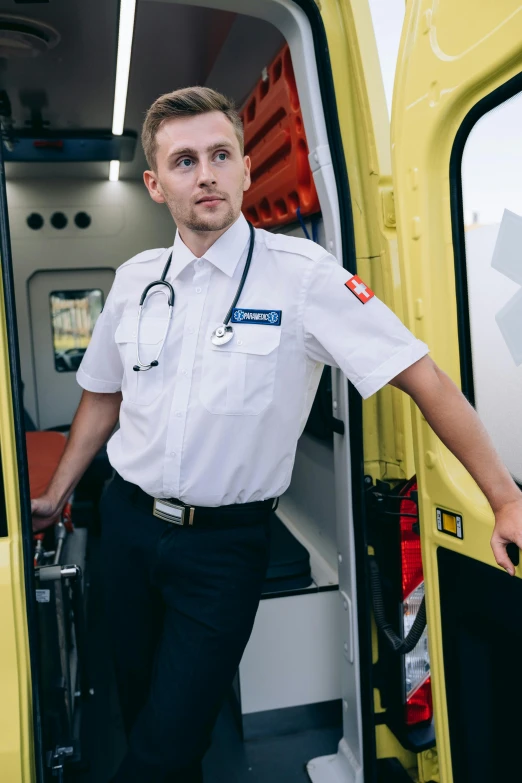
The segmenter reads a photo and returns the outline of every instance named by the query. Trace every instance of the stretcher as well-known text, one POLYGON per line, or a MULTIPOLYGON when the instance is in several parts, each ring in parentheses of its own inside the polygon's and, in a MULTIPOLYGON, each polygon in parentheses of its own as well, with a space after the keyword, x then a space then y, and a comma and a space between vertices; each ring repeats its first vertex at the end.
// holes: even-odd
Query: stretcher
MULTIPOLYGON (((85 556, 87 532, 84 528, 75 530, 72 521, 72 497, 66 504, 60 518, 52 527, 34 534, 34 561, 38 623, 41 655, 40 660, 41 701, 43 710, 48 717, 44 727, 45 748, 52 748, 47 752, 46 764, 52 777, 63 780, 64 762, 78 761, 81 756, 79 741, 79 720, 81 701, 93 692, 89 684, 87 664, 84 585, 85 556)), ((44 493, 63 454, 67 440, 63 433, 51 431, 26 432, 27 455, 31 498, 36 498, 44 493)))
MULTIPOLYGON (((26 442, 30 491, 31 498, 40 497, 46 490, 48 485, 65 449, 67 439, 62 433, 51 431, 33 431, 26 433, 26 442)), ((66 533, 73 531, 71 502, 69 500, 63 509, 61 522, 54 532, 58 549, 62 548, 66 533)), ((34 554, 34 563, 36 567, 45 559, 56 556, 56 549, 52 555, 44 549, 44 541, 50 537, 43 531, 34 534, 35 549, 34 554)))

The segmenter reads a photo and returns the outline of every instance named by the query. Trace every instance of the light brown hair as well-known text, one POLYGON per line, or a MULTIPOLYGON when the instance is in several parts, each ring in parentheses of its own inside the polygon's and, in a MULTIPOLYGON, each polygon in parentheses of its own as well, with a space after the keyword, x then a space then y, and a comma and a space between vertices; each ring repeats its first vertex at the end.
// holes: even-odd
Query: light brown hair
POLYGON ((186 117, 218 111, 223 113, 231 121, 240 146, 241 154, 244 155, 244 138, 242 122, 233 102, 225 96, 208 87, 196 86, 181 89, 165 94, 156 99, 147 112, 142 129, 141 140, 147 162, 150 168, 156 172, 156 157, 157 149, 156 136, 163 122, 172 118, 186 117))

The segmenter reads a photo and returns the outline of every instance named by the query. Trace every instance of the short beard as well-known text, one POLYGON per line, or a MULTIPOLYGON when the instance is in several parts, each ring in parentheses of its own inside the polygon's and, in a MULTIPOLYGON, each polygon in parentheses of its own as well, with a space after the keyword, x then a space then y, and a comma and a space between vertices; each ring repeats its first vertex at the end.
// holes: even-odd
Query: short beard
POLYGON ((192 231, 197 232, 221 231, 227 228, 233 224, 237 218, 233 210, 232 205, 229 204, 229 207, 226 213, 222 216, 217 224, 213 222, 211 216, 206 220, 194 214, 191 214, 184 218, 183 222, 186 227, 192 231))
POLYGON ((237 213, 234 208, 234 204, 229 202, 229 206, 227 211, 216 225, 211 221, 216 220, 210 214, 206 220, 197 216, 195 210, 188 210, 183 214, 178 214, 179 204, 167 198, 166 204, 176 224, 180 223, 185 226, 190 230, 196 232, 207 232, 222 231, 232 225, 237 219, 241 213, 241 207, 243 199, 243 180, 238 188, 236 199, 232 199, 238 206, 237 213))

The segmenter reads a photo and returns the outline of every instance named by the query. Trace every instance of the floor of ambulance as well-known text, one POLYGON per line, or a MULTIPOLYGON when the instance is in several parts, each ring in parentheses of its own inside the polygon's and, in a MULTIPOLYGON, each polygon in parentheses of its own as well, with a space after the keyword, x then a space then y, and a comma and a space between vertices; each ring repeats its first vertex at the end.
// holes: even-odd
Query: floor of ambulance
MULTIPOLYGON (((342 726, 325 728, 243 742, 229 704, 223 708, 216 725, 212 745, 204 761, 204 783, 310 783, 306 770, 306 763, 316 757, 335 753, 342 734, 342 726)), ((82 745, 85 764, 66 775, 67 783, 108 783, 125 751, 125 740, 119 713, 112 669, 107 647, 107 635, 104 631, 103 599, 100 587, 98 555, 99 539, 90 536, 89 567, 90 579, 88 615, 91 677, 95 693, 84 706, 82 720, 82 745)))

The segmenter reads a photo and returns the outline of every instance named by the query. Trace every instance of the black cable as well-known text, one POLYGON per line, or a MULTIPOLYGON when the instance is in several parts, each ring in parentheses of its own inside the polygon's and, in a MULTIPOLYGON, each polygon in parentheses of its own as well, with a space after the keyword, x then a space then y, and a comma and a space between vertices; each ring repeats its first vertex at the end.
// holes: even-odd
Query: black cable
POLYGON ((370 582, 374 615, 377 626, 393 651, 400 655, 406 654, 412 651, 418 643, 427 624, 425 602, 425 598, 423 597, 417 616, 406 638, 402 639, 395 633, 391 625, 387 622, 385 614, 379 568, 375 557, 370 556, 369 560, 370 570, 370 582))

